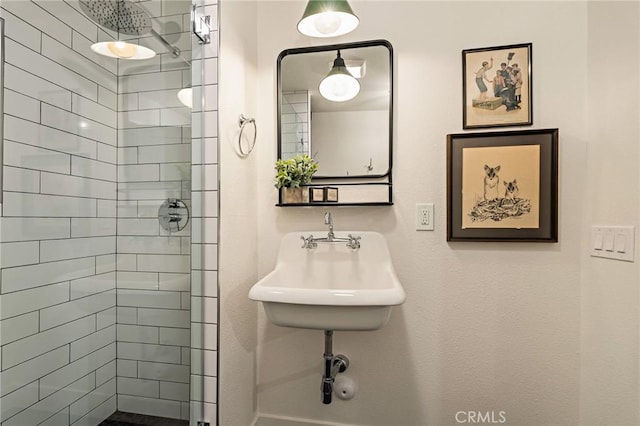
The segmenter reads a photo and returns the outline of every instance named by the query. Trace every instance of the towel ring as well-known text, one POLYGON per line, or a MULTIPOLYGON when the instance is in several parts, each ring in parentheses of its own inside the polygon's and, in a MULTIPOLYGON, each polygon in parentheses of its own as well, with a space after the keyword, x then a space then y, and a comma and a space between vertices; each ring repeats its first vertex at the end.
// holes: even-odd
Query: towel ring
POLYGON ((247 118, 241 113, 239 117, 238 124, 240 129, 238 139, 238 148, 241 155, 245 157, 251 153, 255 146, 257 135, 257 129, 256 122, 254 118, 247 118), (242 138, 245 127, 248 123, 253 125, 254 129, 254 133, 253 140, 249 147, 248 151, 244 150, 242 142, 242 138))

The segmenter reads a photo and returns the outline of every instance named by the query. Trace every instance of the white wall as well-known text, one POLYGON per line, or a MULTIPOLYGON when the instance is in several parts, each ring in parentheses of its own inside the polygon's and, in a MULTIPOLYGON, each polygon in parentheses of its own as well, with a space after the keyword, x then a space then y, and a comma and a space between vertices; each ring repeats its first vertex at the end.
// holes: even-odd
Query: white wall
MULTIPOLYGON (((270 150, 272 141, 269 131, 265 129, 267 118, 257 118, 257 139, 254 151, 246 159, 237 155, 237 146, 239 134, 238 119, 241 113, 248 117, 258 117, 256 108, 259 96, 265 96, 264 91, 258 91, 256 76, 257 47, 255 42, 258 32, 256 19, 257 9, 255 2, 237 1, 225 1, 220 4, 220 58, 219 72, 220 102, 219 125, 220 179, 221 183, 220 202, 220 269, 219 273, 220 305, 220 368, 219 425, 250 425, 256 410, 256 373, 255 362, 257 306, 247 298, 248 289, 257 279, 257 260, 261 255, 257 249, 258 228, 264 225, 259 219, 257 179, 257 171, 260 152, 270 150)), ((247 127, 245 131, 251 136, 254 129, 247 127)))
MULTIPOLYGON (((637 5, 625 2, 612 17, 599 6, 582 2, 485 2, 351 2, 362 23, 355 32, 329 43, 385 38, 395 46, 395 80, 394 207, 333 208, 336 230, 376 230, 387 236, 396 270, 408 294, 407 303, 393 312, 390 323, 382 330, 364 333, 335 333, 334 352, 347 354, 352 362, 348 372, 360 385, 355 399, 322 406, 319 393, 323 344, 322 332, 279 328, 270 324, 259 308, 256 387, 258 411, 263 417, 282 417, 361 425, 455 424, 455 412, 467 410, 504 411, 508 424, 638 423, 638 324, 637 265, 603 264, 586 256, 587 230, 592 221, 638 224, 638 107, 633 97, 598 111, 603 124, 593 124, 596 103, 600 100, 591 86, 608 82, 599 75, 614 63, 631 63, 624 76, 637 94, 637 24, 619 25, 618 13, 630 21, 637 15, 637 5), (446 193, 445 135, 461 131, 460 51, 465 48, 533 42, 534 128, 560 128, 560 240, 558 244, 445 243, 446 193), (413 231, 415 202, 431 202, 436 203, 435 232, 413 231), (590 129, 604 135, 616 122, 625 124, 617 140, 621 150, 600 156, 610 146, 590 129), (611 52, 611 60, 596 61, 611 42, 593 46, 593 38, 614 38, 624 56, 611 52), (601 200, 621 206, 613 215, 600 206, 593 218, 589 212, 601 200), (622 177, 624 168, 609 165, 618 155, 627 157, 623 164, 635 171, 622 177), (631 196, 615 195, 612 186, 625 182, 631 196), (592 178, 605 166, 617 180, 592 178), (621 292, 611 292, 608 277, 614 277, 621 292)), ((263 139, 258 151, 255 176, 239 172, 222 176, 223 193, 240 185, 256 185, 258 212, 258 277, 270 272, 282 233, 320 226, 324 209, 274 207, 278 196, 271 183, 276 155, 275 102, 275 59, 282 49, 327 43, 299 35, 294 27, 303 10, 288 2, 259 1, 258 10, 257 117, 263 139)), ((253 240, 253 230, 244 223, 228 228, 223 215, 223 231, 253 240)), ((223 360, 221 368, 244 378, 251 362, 229 364, 223 360)), ((248 329, 254 310, 228 325, 242 323, 248 329)), ((248 259, 238 267, 251 268, 255 261, 248 259)), ((222 297, 222 316, 229 309, 222 297)))
MULTIPOLYGON (((585 177, 585 222, 584 235, 588 235, 590 225, 639 225, 640 199, 639 147, 640 87, 640 34, 638 24, 640 20, 640 8, 638 2, 590 2, 588 8, 588 29, 589 33, 587 67, 588 162, 585 177), (603 83, 611 74, 611 65, 617 63, 624 69, 613 88, 603 83)), ((636 424, 640 422, 639 411, 638 369, 639 297, 638 286, 640 279, 637 253, 636 263, 614 262, 587 256, 588 246, 583 249, 583 269, 581 315, 581 424, 636 424)))
POLYGON ((389 126, 388 111, 372 110, 368 111, 312 112, 312 153, 319 164, 318 176, 358 175, 375 174, 379 175, 387 172, 389 167, 388 159, 389 155, 388 142, 389 126), (373 171, 368 171, 367 167, 371 163, 373 171))
MULTIPOLYGON (((569 189, 578 183, 584 161, 584 110, 567 107, 560 101, 571 98, 575 104, 584 104, 584 69, 573 72, 570 79, 559 79, 557 69, 575 69, 575 64, 585 64, 585 5, 577 3, 511 4, 506 17, 528 17, 505 32, 504 25, 487 25, 484 31, 452 31, 495 20, 498 3, 364 2, 355 4, 362 23, 358 31, 337 41, 386 38, 394 45, 396 79, 396 130, 394 152, 394 206, 390 208, 351 208, 333 209, 337 229, 374 229, 388 237, 394 264, 409 296, 406 304, 394 312, 387 328, 372 333, 336 333, 335 351, 347 354, 352 362, 349 373, 361 384, 358 398, 348 402, 337 401, 329 407, 320 405, 318 391, 322 345, 322 333, 276 328, 260 317, 259 383, 259 412, 355 424, 451 424, 458 410, 503 410, 513 424, 576 423, 578 410, 579 284, 580 212, 583 194, 569 189), (460 50, 467 48, 507 44, 518 41, 534 43, 534 114, 536 127, 561 127, 561 243, 556 245, 445 243, 445 134, 461 131, 460 82, 460 50), (425 200, 436 203, 436 232, 419 234, 413 230, 414 204, 425 200), (282 397, 295 394, 294 403, 282 397), (403 368, 388 368, 390 361, 403 368)), ((318 226, 323 210, 272 209, 274 194, 264 183, 260 188, 262 221, 276 225, 260 230, 260 274, 267 273, 273 264, 273 253, 282 232, 318 226)), ((299 12, 284 3, 261 7, 260 22, 269 22, 277 15, 281 24, 259 43, 261 86, 265 91, 274 84, 273 60, 283 48, 312 43, 281 23, 287 20, 295 23, 299 12)), ((262 157, 260 173, 267 177, 276 149, 262 157)), ((273 108, 272 99, 261 104, 266 112, 273 108)))

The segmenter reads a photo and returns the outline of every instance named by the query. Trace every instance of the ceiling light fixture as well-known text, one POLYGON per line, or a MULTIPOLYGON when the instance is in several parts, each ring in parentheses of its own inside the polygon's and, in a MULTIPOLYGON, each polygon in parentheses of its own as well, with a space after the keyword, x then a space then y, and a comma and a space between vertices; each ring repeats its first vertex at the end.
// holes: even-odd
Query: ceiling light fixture
POLYGON ((111 41, 109 42, 101 42, 93 44, 91 48, 93 51, 101 55, 113 58, 133 60, 139 60, 153 58, 156 54, 156 52, 146 47, 135 44, 122 41, 111 41))
POLYGON ((298 23, 297 27, 299 32, 310 37, 333 37, 346 34, 354 30, 359 25, 359 19, 353 12, 347 0, 309 0, 302 18, 298 23))
POLYGON ((337 57, 334 61, 332 69, 327 76, 320 82, 319 89, 322 96, 330 101, 339 102, 347 101, 354 98, 360 92, 360 84, 356 78, 348 71, 338 49, 337 57))

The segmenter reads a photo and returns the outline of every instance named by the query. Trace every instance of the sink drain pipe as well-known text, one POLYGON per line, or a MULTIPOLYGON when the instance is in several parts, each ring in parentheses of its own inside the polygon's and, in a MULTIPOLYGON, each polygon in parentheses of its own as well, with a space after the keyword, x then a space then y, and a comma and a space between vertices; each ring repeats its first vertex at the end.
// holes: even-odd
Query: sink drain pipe
POLYGON ((337 374, 346 371, 349 365, 349 361, 347 357, 341 354, 334 356, 332 349, 332 343, 333 330, 325 330, 324 333, 325 338, 324 359, 324 372, 321 385, 322 399, 323 404, 331 404, 332 400, 333 385, 337 374))

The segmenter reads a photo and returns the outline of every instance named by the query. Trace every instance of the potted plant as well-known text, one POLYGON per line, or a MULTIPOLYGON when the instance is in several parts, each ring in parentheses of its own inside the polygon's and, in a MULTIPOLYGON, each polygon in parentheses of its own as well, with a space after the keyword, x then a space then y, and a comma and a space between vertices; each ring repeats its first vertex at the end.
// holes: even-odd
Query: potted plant
POLYGON ((301 185, 305 185, 310 183, 315 172, 317 171, 318 165, 312 158, 305 154, 299 154, 294 157, 289 159, 277 159, 275 167, 276 172, 275 181, 276 179, 275 188, 282 189, 283 199, 283 203, 302 203, 302 190, 301 185))

